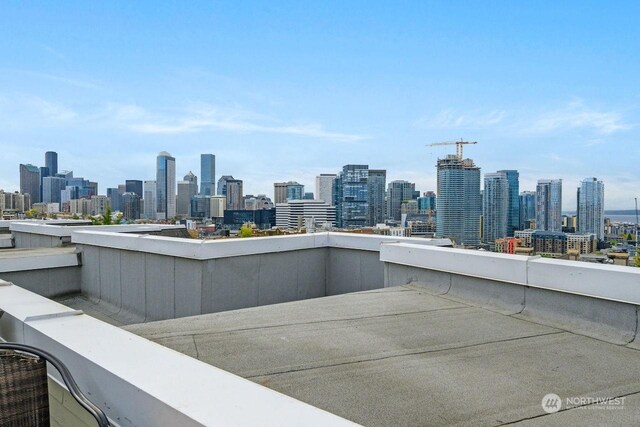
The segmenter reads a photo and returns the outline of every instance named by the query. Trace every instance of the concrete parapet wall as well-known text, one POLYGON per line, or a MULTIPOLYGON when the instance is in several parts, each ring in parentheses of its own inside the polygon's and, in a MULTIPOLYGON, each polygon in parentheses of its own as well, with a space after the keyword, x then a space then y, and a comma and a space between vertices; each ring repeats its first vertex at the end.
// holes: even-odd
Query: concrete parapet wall
POLYGON ((383 245, 380 258, 385 262, 384 271, 385 287, 408 284, 421 287, 428 292, 495 311, 618 344, 637 346, 638 338, 638 308, 640 304, 640 269, 611 266, 603 266, 578 262, 542 259, 537 257, 516 257, 513 262, 503 262, 503 256, 497 254, 470 252, 461 255, 454 250, 449 258, 443 258, 443 249, 401 244, 383 245), (489 269, 470 269, 469 265, 474 264, 473 255, 497 269, 491 278, 489 269))

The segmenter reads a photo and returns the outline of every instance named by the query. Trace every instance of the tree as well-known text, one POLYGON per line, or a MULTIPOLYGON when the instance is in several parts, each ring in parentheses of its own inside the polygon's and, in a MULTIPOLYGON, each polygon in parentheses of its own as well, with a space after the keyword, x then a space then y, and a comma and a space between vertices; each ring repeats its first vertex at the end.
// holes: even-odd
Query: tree
POLYGON ((640 255, 636 255, 634 258, 635 265, 636 267, 640 267, 640 255))
POLYGON ((250 227, 242 226, 240 229, 240 237, 242 238, 251 237, 252 235, 252 230, 250 227))

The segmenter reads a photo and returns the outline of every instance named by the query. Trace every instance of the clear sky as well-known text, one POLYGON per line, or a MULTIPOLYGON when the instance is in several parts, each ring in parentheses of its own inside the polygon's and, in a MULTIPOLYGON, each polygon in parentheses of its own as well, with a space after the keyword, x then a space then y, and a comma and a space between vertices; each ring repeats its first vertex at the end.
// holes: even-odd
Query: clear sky
POLYGON ((313 191, 316 174, 337 172, 346 163, 362 163, 387 170, 388 178, 414 181, 420 191, 436 190, 436 160, 456 147, 425 148, 428 143, 464 138, 480 142, 464 150, 486 173, 506 168, 520 170, 521 190, 533 190, 538 178, 563 178, 564 210, 575 210, 575 190, 580 180, 593 175, 604 181, 606 209, 633 208, 633 197, 640 197, 640 24, 640 2, 544 1, 421 1, 223 2, 93 1, 31 2, 6 0, 0 3, 0 189, 19 189, 18 163, 44 164, 44 151, 58 151, 60 168, 100 183, 100 193, 128 179, 155 179, 155 155, 164 149, 176 157, 178 179, 191 170, 199 176, 199 153, 217 154, 217 176, 227 173, 245 181, 245 193, 272 195, 274 181, 297 180, 313 191))

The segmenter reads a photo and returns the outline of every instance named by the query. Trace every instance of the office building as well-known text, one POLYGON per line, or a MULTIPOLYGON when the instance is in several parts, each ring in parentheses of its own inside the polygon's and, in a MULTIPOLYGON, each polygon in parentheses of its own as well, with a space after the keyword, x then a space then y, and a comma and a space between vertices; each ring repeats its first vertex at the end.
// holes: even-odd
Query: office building
POLYGON ((580 185, 577 192, 577 232, 595 234, 598 240, 604 240, 604 185, 602 181, 598 181, 597 178, 591 177, 583 180, 580 185))
POLYGON ((215 155, 211 154, 201 154, 200 158, 201 160, 201 169, 200 173, 201 175, 200 194, 202 195, 211 196, 215 195, 215 155))
POLYGON ((226 182, 225 194, 226 198, 226 210, 243 210, 244 206, 243 191, 243 181, 235 179, 227 179, 226 182))
POLYGON ((274 204, 285 203, 287 200, 287 189, 288 183, 286 182, 276 182, 278 183, 274 183, 274 198, 273 200, 274 204))
POLYGON ((536 192, 530 191, 525 191, 519 194, 520 216, 520 222, 519 229, 523 230, 531 228, 531 222, 535 223, 536 211, 536 192))
POLYGON ((402 180, 398 180, 389 182, 387 192, 387 218, 399 221, 401 218, 401 205, 403 201, 408 200, 417 199, 415 188, 415 184, 402 180))
POLYGON ((132 192, 136 194, 141 198, 144 196, 143 191, 143 181, 139 180, 126 180, 125 183, 125 192, 132 192))
POLYGON ((362 165, 351 164, 343 166, 343 169, 334 181, 334 197, 336 209, 336 222, 338 227, 343 228, 360 228, 369 225, 369 206, 370 200, 369 195, 368 172, 368 165, 362 165))
POLYGON ((334 204, 333 196, 333 192, 334 182, 336 178, 337 174, 321 174, 316 177, 316 189, 315 194, 318 200, 322 200, 330 204, 334 204))
POLYGON ((244 197, 244 209, 249 210, 253 210, 270 209, 274 208, 274 204, 269 197, 263 194, 255 196, 253 195, 248 195, 244 197))
POLYGON ((287 201, 292 200, 300 200, 304 199, 304 185, 300 184, 296 182, 287 182, 287 201))
POLYGON ((198 187, 197 178, 191 171, 186 175, 185 175, 183 180, 178 182, 177 204, 176 209, 176 215, 177 215, 183 218, 190 216, 191 199, 198 193, 198 187))
POLYGON ((31 203, 37 203, 41 202, 41 185, 40 170, 38 167, 31 164, 20 164, 19 168, 20 172, 20 193, 29 194, 31 198, 31 203))
POLYGON ((47 168, 48 172, 48 176, 53 176, 55 177, 58 173, 58 157, 57 153, 52 151, 49 151, 45 153, 45 167, 47 168))
POLYGON ((175 158, 171 156, 168 152, 163 151, 158 154, 157 161, 156 192, 156 203, 157 219, 162 219, 166 220, 175 217, 176 213, 176 187, 175 164, 175 158))
POLYGON ((496 240, 501 238, 508 237, 510 206, 510 184, 506 173, 502 172, 496 173, 488 173, 484 175, 483 206, 483 241, 490 244, 492 250, 496 240))
POLYGON ((273 209, 257 210, 225 210, 223 221, 224 227, 232 229, 238 229, 247 223, 254 223, 258 229, 269 229, 276 225, 276 221, 275 214, 276 210, 274 207, 273 209))
POLYGON ((227 181, 230 180, 234 180, 233 176, 227 175, 222 175, 218 181, 217 186, 217 195, 227 196, 227 181))
POLYGON ((335 227, 336 217, 336 208, 328 203, 321 200, 293 200, 288 202, 280 204, 276 204, 276 226, 283 228, 296 230, 302 228, 311 221, 315 227, 315 225, 319 226, 323 224, 328 223, 335 227))
POLYGON ((211 196, 210 201, 210 217, 216 219, 220 219, 224 218, 224 213, 226 209, 226 196, 215 195, 217 196, 211 196))
POLYGON ((555 232, 562 232, 562 179, 543 179, 538 181, 536 192, 536 229, 555 232))
POLYGON ((144 204, 143 214, 146 219, 155 219, 157 206, 156 195, 157 184, 155 180, 144 180, 144 192, 143 196, 144 204))
POLYGON ((420 214, 426 214, 432 212, 436 210, 437 197, 435 192, 431 191, 423 192, 423 196, 417 198, 418 204, 418 209, 420 214))
POLYGON ((61 203, 61 193, 65 188, 65 179, 63 178, 50 176, 43 178, 43 188, 42 192, 43 196, 43 203, 61 203))
POLYGON ((385 217, 385 208, 386 210, 385 202, 386 174, 386 170, 369 169, 368 176, 369 215, 369 220, 368 225, 373 226, 384 223, 385 217))
POLYGON ((108 197, 103 195, 97 195, 91 197, 91 212, 90 214, 95 216, 98 215, 105 215, 108 209, 111 209, 110 205, 110 201, 108 197))
POLYGON ((122 196, 124 193, 118 188, 107 188, 106 194, 110 201, 110 205, 113 211, 122 211, 122 196))
POLYGON ((313 200, 315 199, 314 194, 313 192, 305 192, 303 198, 305 200, 313 200))
POLYGON ((437 226, 436 237, 452 239, 457 245, 468 246, 477 246, 480 242, 480 222, 482 201, 480 189, 480 170, 471 159, 462 159, 455 155, 449 155, 445 158, 437 161, 437 226))
POLYGON ((137 193, 133 192, 126 192, 122 195, 123 205, 123 218, 126 220, 135 220, 140 219, 141 215, 141 209, 140 211, 141 202, 141 198, 137 193))
POLYGON ((516 170, 501 170, 497 173, 504 173, 508 182, 508 213, 507 236, 512 237, 514 236, 514 232, 520 228, 520 214, 519 191, 519 172, 516 170))

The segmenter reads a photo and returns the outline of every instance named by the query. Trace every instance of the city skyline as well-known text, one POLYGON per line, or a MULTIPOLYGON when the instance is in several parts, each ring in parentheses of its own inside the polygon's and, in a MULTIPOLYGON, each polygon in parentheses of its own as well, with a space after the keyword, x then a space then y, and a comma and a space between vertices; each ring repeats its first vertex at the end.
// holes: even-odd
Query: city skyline
MULTIPOLYGON (((537 5, 505 2, 494 8, 460 3, 385 5, 269 5, 206 4, 192 8, 164 5, 145 15, 148 5, 142 2, 131 5, 2 5, 0 33, 13 42, 0 47, 0 138, 3 142, 0 163, 0 187, 8 191, 19 188, 15 164, 42 164, 42 153, 52 149, 60 154, 59 170, 69 169, 100 183, 101 188, 114 187, 125 179, 153 180, 155 155, 164 149, 176 157, 178 177, 198 169, 200 153, 216 154, 216 175, 234 175, 244 180, 247 192, 268 194, 271 183, 294 180, 314 189, 315 175, 338 172, 343 164, 368 164, 388 170, 387 181, 408 180, 423 192, 436 189, 436 160, 451 152, 448 147, 426 148, 425 144, 464 137, 481 142, 466 153, 485 172, 508 169, 520 171, 520 190, 534 190, 538 179, 562 179, 567 188, 577 188, 585 177, 594 176, 607 183, 606 209, 633 209, 640 178, 618 160, 640 156, 636 139, 640 114, 638 94, 628 88, 639 86, 638 29, 633 20, 640 6, 630 2, 611 9, 583 3, 578 11, 571 4, 537 5), (172 38, 160 36, 165 28, 171 28, 172 38)), ((575 190, 562 193, 564 207, 576 206, 575 190)))

